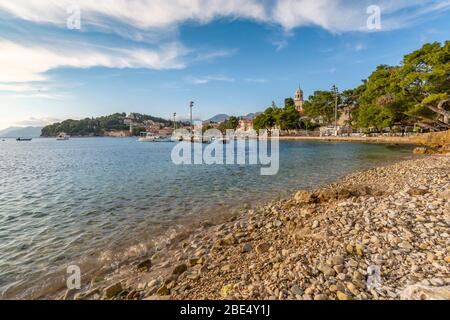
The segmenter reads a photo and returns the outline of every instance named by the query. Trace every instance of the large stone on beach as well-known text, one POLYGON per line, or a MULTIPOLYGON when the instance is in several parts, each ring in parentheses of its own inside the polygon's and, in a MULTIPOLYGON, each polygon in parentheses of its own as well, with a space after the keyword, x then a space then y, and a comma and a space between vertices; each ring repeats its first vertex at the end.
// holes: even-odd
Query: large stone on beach
POLYGON ((252 245, 250 243, 246 243, 242 246, 241 253, 246 253, 251 251, 252 249, 252 245))
POLYGON ((139 263, 138 263, 136 267, 139 272, 145 272, 149 271, 152 265, 152 263, 150 259, 145 259, 147 260, 144 260, 139 263))
POLYGON ((255 249, 258 254, 266 253, 270 249, 271 245, 270 244, 266 242, 266 243, 259 244, 255 249))
POLYGON ((450 300, 450 286, 445 286, 437 287, 415 284, 416 285, 411 285, 405 288, 399 295, 401 300, 450 300))
POLYGON ((301 296, 303 293, 302 289, 297 285, 293 285, 291 288, 291 290, 292 294, 301 296))
POLYGON ((408 194, 412 196, 424 195, 429 192, 427 187, 420 187, 418 188, 412 188, 408 190, 408 194))
POLYGON ((318 270, 322 272, 325 276, 334 276, 336 273, 336 271, 330 267, 324 264, 322 264, 318 266, 318 270))
POLYGON ((166 287, 168 286, 164 285, 162 286, 157 290, 156 294, 159 296, 166 296, 170 295, 170 290, 166 287))
POLYGON ((297 202, 298 203, 313 203, 317 201, 317 197, 314 193, 306 191, 298 191, 294 197, 294 198, 297 202))
POLYGON ((427 154, 428 148, 424 147, 417 147, 413 150, 413 154, 415 154, 422 155, 427 154))
POLYGON ((338 255, 331 257, 329 260, 330 264, 333 266, 339 265, 343 265, 344 263, 344 257, 339 255, 338 255))
POLYGON ((344 293, 340 291, 339 291, 336 293, 338 300, 351 300, 351 298, 347 295, 344 293))
POLYGON ((104 289, 104 296, 106 299, 110 299, 114 297, 119 294, 123 290, 121 282, 116 282, 118 283, 113 284, 108 287, 104 289))
POLYGON ((233 236, 235 235, 230 234, 226 236, 225 236, 223 240, 223 244, 226 245, 233 245, 237 242, 235 237, 233 236))
POLYGON ((175 275, 180 275, 186 271, 187 269, 187 268, 186 264, 181 264, 177 266, 173 269, 173 270, 172 274, 175 275))
POLYGON ((188 259, 188 266, 191 267, 192 267, 198 264, 199 258, 197 257, 192 257, 188 259))
POLYGON ((234 289, 234 285, 233 284, 230 284, 223 286, 220 291, 220 295, 224 298, 228 297, 233 290, 234 289))
POLYGON ((401 248, 408 251, 413 249, 413 247, 409 242, 405 240, 406 241, 403 241, 399 244, 397 245, 401 248))

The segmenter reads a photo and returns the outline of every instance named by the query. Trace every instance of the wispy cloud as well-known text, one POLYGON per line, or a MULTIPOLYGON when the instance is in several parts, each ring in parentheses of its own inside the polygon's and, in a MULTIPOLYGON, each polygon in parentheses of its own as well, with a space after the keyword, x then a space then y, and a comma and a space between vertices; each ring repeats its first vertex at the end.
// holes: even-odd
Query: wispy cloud
POLYGON ((46 1, 22 0, 20 1, 4 1, 0 4, 0 8, 5 10, 23 19, 36 22, 52 23, 61 26, 65 26, 68 15, 65 10, 70 6, 75 4, 80 7, 83 18, 83 26, 89 29, 100 29, 114 32, 118 22, 124 23, 128 28, 151 29, 165 29, 189 21, 196 21, 200 23, 207 23, 218 17, 237 17, 261 20, 267 19, 264 6, 258 0, 217 0, 213 1, 207 0, 148 0, 128 1, 124 0, 110 1, 72 0, 46 1))
POLYGON ((288 30, 303 26, 319 26, 326 30, 333 32, 346 32, 350 31, 371 32, 367 27, 367 20, 369 16, 366 9, 371 5, 376 5, 380 7, 382 19, 382 30, 390 30, 404 27, 412 23, 417 19, 428 13, 442 11, 450 9, 450 1, 428 0, 399 0, 395 1, 385 0, 380 0, 376 1, 370 0, 353 1, 335 0, 317 0, 313 1, 305 0, 278 0, 274 6, 271 16, 272 20, 288 30))
POLYGON ((46 92, 26 92, 28 93, 13 94, 11 97, 15 99, 37 99, 56 100, 64 100, 71 99, 72 95, 66 93, 46 92))
MULTIPOLYGON (((45 73, 50 70, 61 67, 78 68, 87 68, 99 66, 113 68, 139 68, 162 69, 179 69, 185 66, 181 59, 186 52, 184 47, 180 44, 174 43, 166 45, 156 50, 152 50, 139 48, 101 47, 89 43, 85 43, 81 50, 77 43, 73 45, 68 44, 56 46, 55 44, 30 44, 24 45, 0 39, 0 82, 20 82, 41 81, 48 80, 48 76, 45 73)), ((15 89, 21 89, 16 86, 15 89)))
POLYGON ((30 117, 30 118, 16 122, 14 125, 21 126, 43 126, 62 121, 62 119, 60 119, 52 117, 30 117))
POLYGON ((267 79, 263 78, 246 78, 245 81, 251 83, 261 83, 259 84, 267 83, 268 81, 267 79))
POLYGON ((192 51, 193 55, 193 56, 190 60, 190 62, 204 62, 209 61, 220 58, 224 58, 232 56, 238 52, 238 51, 237 47, 233 49, 223 49, 211 50, 205 49, 196 51, 192 51))
POLYGON ((192 76, 190 76, 184 79, 188 82, 192 84, 199 85, 207 84, 211 82, 217 81, 226 82, 234 82, 235 80, 236 79, 227 76, 221 75, 209 75, 205 76, 198 77, 192 76))
MULTIPOLYGON (((67 8, 75 4, 81 8, 82 26, 81 39, 85 31, 94 31, 102 33, 112 33, 135 40, 131 44, 99 45, 86 37, 79 44, 74 44, 57 37, 32 41, 8 37, 0 32, 0 82, 7 83, 45 81, 49 79, 48 71, 60 68, 82 68, 103 67, 120 69, 129 68, 139 68, 159 70, 184 68, 191 63, 226 57, 234 54, 237 49, 197 50, 190 49, 178 40, 178 28, 182 23, 191 22, 204 24, 223 17, 255 20, 264 23, 281 27, 283 35, 271 41, 277 50, 282 50, 289 44, 288 37, 293 29, 304 26, 317 26, 331 32, 366 31, 367 7, 373 4, 373 0, 350 1, 338 0, 279 0, 269 1, 247 0, 137 0, 133 1, 119 0, 115 1, 67 0, 53 1, 22 0, 0 2, 0 10, 17 19, 60 29, 66 28, 67 8), (139 42, 149 38, 158 39, 167 34, 173 35, 172 40, 150 44, 139 42)), ((395 1, 379 0, 374 3, 380 6, 382 17, 382 28, 386 30, 403 27, 433 12, 440 12, 450 9, 450 0, 401 0, 395 1)), ((204 84, 213 81, 230 81, 230 78, 201 77, 192 79, 191 83, 204 84)), ((27 92, 27 88, 16 86, 10 91, 27 92)), ((354 49, 358 51, 365 48, 358 45, 354 49)), ((34 94, 43 96, 43 92, 34 94)))
POLYGON ((271 44, 276 47, 276 51, 280 51, 284 49, 288 46, 289 43, 287 39, 283 38, 281 39, 271 40, 271 44))
POLYGON ((71 99, 72 95, 65 91, 84 85, 81 83, 77 83, 65 84, 58 82, 41 82, 20 82, 4 83, 0 83, 0 94, 16 99, 35 99, 62 100, 71 99))
POLYGON ((354 46, 354 50, 358 52, 363 50, 367 47, 363 44, 359 43, 354 46))
POLYGON ((72 5, 77 4, 81 9, 83 21, 83 28, 117 33, 124 35, 128 32, 138 40, 135 30, 146 30, 154 33, 161 30, 167 32, 176 30, 176 27, 188 21, 193 21, 203 24, 208 23, 218 18, 228 17, 254 20, 282 26, 286 30, 308 25, 318 26, 333 32, 360 31, 366 31, 367 7, 374 4, 380 6, 383 19, 383 24, 386 29, 399 28, 410 23, 428 13, 446 10, 450 8, 450 0, 374 0, 349 1, 341 0, 277 0, 269 1, 247 0, 146 0, 128 1, 124 0, 110 1, 70 0, 49 1, 21 0, 19 1, 1 1, 0 8, 21 19, 41 23, 49 23, 64 27, 68 16, 66 9, 72 5), (119 28, 118 23, 124 27, 119 28))

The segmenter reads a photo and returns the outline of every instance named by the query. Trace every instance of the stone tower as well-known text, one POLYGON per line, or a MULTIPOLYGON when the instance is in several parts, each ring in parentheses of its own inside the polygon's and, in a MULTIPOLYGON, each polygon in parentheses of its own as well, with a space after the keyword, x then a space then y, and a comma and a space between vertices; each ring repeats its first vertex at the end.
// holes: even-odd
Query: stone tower
POLYGON ((299 86, 296 91, 295 94, 294 99, 295 107, 298 112, 302 114, 304 113, 303 104, 304 101, 303 96, 303 92, 299 86))

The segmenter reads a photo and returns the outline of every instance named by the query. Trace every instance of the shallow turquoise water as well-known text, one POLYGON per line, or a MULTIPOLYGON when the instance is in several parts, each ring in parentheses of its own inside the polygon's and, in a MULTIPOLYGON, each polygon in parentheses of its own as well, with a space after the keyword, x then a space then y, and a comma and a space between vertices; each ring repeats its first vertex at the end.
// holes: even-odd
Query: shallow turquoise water
POLYGON ((174 143, 139 143, 134 139, 90 138, 59 141, 52 139, 36 139, 31 142, 17 142, 11 139, 0 143, 0 298, 19 297, 43 286, 43 281, 69 263, 78 262, 87 257, 94 260, 107 250, 118 251, 128 246, 150 239, 155 232, 168 227, 182 217, 206 215, 213 216, 219 212, 240 208, 244 205, 287 195, 299 189, 313 187, 336 179, 352 172, 385 164, 409 156, 411 148, 357 143, 333 143, 288 141, 280 142, 280 170, 277 176, 261 176, 258 165, 223 165, 177 166, 172 163, 170 156, 174 143))

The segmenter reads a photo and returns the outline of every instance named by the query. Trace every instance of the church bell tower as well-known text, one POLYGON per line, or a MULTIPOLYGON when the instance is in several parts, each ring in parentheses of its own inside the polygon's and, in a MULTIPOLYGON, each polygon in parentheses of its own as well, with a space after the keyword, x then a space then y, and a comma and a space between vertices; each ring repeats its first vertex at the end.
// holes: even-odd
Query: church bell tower
POLYGON ((304 113, 303 104, 304 101, 303 96, 303 92, 299 86, 296 91, 295 93, 294 100, 295 107, 298 113, 302 114, 304 113))

